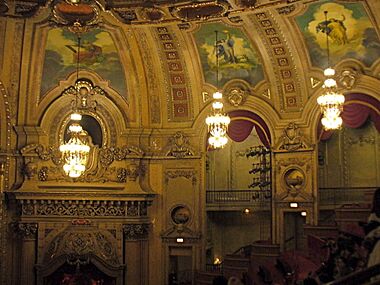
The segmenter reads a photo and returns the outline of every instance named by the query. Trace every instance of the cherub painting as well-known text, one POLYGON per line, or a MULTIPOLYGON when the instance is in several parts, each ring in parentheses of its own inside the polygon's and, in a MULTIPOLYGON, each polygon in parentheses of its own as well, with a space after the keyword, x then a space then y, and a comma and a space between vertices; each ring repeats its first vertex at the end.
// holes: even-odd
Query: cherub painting
POLYGON ((253 86, 264 79, 264 73, 258 55, 245 35, 240 29, 234 28, 218 23, 211 23, 209 24, 203 24, 200 30, 195 33, 196 42, 202 65, 204 77, 206 82, 211 84, 217 86, 216 74, 217 58, 219 63, 219 88, 231 79, 241 79, 246 81, 253 86), (217 31, 217 40, 214 32, 217 31))
MULTIPOLYGON (((125 73, 120 61, 119 55, 113 40, 108 32, 100 29, 95 29, 86 33, 81 36, 79 56, 80 70, 87 70, 96 73, 105 80, 109 81, 111 87, 127 100, 125 73)), ((67 78, 69 74, 75 72, 78 55, 78 41, 75 34, 60 28, 52 28, 48 33, 46 45, 43 71, 41 85, 41 96, 44 96, 46 93, 57 85, 59 81, 67 78)))
POLYGON ((327 1, 323 1, 310 5, 305 13, 296 17, 296 21, 305 38, 305 42, 308 49, 312 65, 323 69, 327 67, 326 35, 329 41, 330 57, 330 63, 334 65, 341 60, 348 58, 353 58, 363 62, 366 66, 370 66, 380 58, 380 42, 377 34, 364 8, 362 3, 338 3, 327 1), (328 11, 327 16, 325 19, 325 11, 328 11))

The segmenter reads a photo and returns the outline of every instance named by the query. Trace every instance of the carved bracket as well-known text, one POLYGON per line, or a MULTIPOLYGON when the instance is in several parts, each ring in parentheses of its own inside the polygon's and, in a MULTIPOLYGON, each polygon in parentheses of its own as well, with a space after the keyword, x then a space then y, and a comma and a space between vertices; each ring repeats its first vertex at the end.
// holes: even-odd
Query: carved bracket
POLYGON ((38 225, 37 223, 16 223, 12 226, 14 226, 16 233, 20 235, 23 239, 35 239, 37 235, 38 225))

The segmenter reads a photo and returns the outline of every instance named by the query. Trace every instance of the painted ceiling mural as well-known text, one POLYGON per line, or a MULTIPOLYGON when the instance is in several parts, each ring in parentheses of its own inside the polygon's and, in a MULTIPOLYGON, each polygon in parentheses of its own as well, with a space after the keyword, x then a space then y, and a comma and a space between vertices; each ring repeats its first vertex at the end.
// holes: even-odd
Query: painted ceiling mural
POLYGON ((247 38, 241 30, 237 28, 233 28, 220 23, 210 23, 202 25, 200 29, 194 34, 199 54, 205 81, 217 87, 216 76, 215 37, 215 31, 218 31, 217 52, 219 63, 219 87, 221 87, 230 80, 235 79, 241 79, 246 81, 253 86, 264 79, 263 67, 257 54, 247 38))
MULTIPOLYGON (((127 99, 127 94, 124 70, 120 62, 118 53, 113 40, 108 32, 100 29, 94 29, 81 36, 80 65, 80 69, 85 69, 96 73, 101 77, 110 82, 110 86, 116 90, 122 96, 127 99)), ((67 78, 69 74, 76 71, 76 67, 78 43, 77 37, 75 34, 60 28, 53 28, 48 33, 44 63, 41 86, 41 94, 42 96, 51 89, 58 84, 59 81, 67 78)))
POLYGON ((380 56, 380 43, 379 38, 365 10, 363 4, 359 3, 336 3, 325 1, 310 5, 307 11, 302 15, 296 17, 296 21, 304 36, 309 53, 312 65, 323 69, 327 67, 326 38, 326 32, 329 38, 330 58, 330 63, 333 65, 342 60, 348 58, 354 58, 362 62, 367 66, 371 66, 380 56), (328 11, 326 23, 325 19, 324 11, 328 11))

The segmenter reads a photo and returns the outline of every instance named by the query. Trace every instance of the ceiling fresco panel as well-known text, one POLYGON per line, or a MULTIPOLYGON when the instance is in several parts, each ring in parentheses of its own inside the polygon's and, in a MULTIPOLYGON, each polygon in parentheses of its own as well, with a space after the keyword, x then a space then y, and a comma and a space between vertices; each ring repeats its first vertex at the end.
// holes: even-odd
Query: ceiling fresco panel
POLYGON ((340 61, 347 58, 353 58, 358 60, 369 67, 380 57, 380 43, 379 38, 362 3, 336 3, 325 1, 316 3, 310 5, 304 14, 296 17, 297 24, 302 33, 307 46, 312 66, 323 68, 327 68, 326 35, 326 31, 329 38, 330 58, 330 62, 333 66, 340 61), (324 11, 328 11, 326 24, 324 11))
MULTIPOLYGON (((85 69, 89 71, 97 73, 101 77, 110 82, 110 86, 128 101, 127 92, 124 69, 120 61, 119 55, 113 40, 108 32, 101 29, 95 29, 86 33, 81 36, 80 65, 80 69, 85 69)), ((76 70, 77 51, 78 49, 77 36, 73 33, 61 28, 55 28, 48 31, 44 63, 41 86, 41 97, 57 85, 60 80, 67 77, 76 70)))
POLYGON ((217 51, 219 62, 219 85, 222 86, 232 79, 240 79, 244 80, 252 86, 265 79, 262 65, 259 56, 244 33, 240 29, 227 26, 220 23, 208 23, 202 25, 200 29, 194 34, 202 67, 205 82, 217 86, 216 77, 215 39, 215 31, 218 31, 217 51))

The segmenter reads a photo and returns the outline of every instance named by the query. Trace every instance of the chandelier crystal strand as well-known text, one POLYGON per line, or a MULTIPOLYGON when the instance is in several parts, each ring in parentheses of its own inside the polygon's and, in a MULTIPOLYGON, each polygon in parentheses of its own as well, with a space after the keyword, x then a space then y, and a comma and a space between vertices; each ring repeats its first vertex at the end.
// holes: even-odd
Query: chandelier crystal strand
MULTIPOLYGON (((227 132, 228 126, 230 122, 230 117, 223 112, 223 105, 222 101, 223 96, 221 92, 217 90, 213 95, 212 112, 206 119, 206 123, 208 127, 209 136, 208 143, 214 148, 222 148, 228 143, 227 132)), ((216 79, 217 89, 219 89, 219 63, 217 51, 218 33, 219 32, 215 31, 215 49, 216 71, 216 79)))
POLYGON ((342 125, 342 119, 340 116, 343 109, 343 105, 345 101, 344 95, 338 92, 338 87, 335 79, 334 78, 335 74, 335 70, 330 67, 330 59, 329 46, 327 20, 327 11, 325 11, 325 18, 326 28, 325 30, 326 36, 327 56, 328 68, 324 70, 325 79, 322 87, 324 91, 322 95, 318 97, 317 102, 321 109, 323 116, 321 122, 325 130, 330 130, 339 129, 342 125))
MULTIPOLYGON (((70 137, 68 141, 60 146, 59 149, 61 153, 63 162, 64 162, 63 169, 66 174, 70 177, 75 178, 79 177, 85 172, 90 150, 90 146, 86 144, 86 143, 83 139, 87 134, 79 123, 83 116, 78 112, 78 96, 79 90, 76 89, 76 94, 74 104, 74 108, 73 112, 70 117, 70 119, 75 122, 71 124, 68 129, 68 133, 70 137)), ((76 82, 78 82, 79 76, 80 45, 80 38, 78 35, 77 65, 76 71, 77 75, 76 82)))

